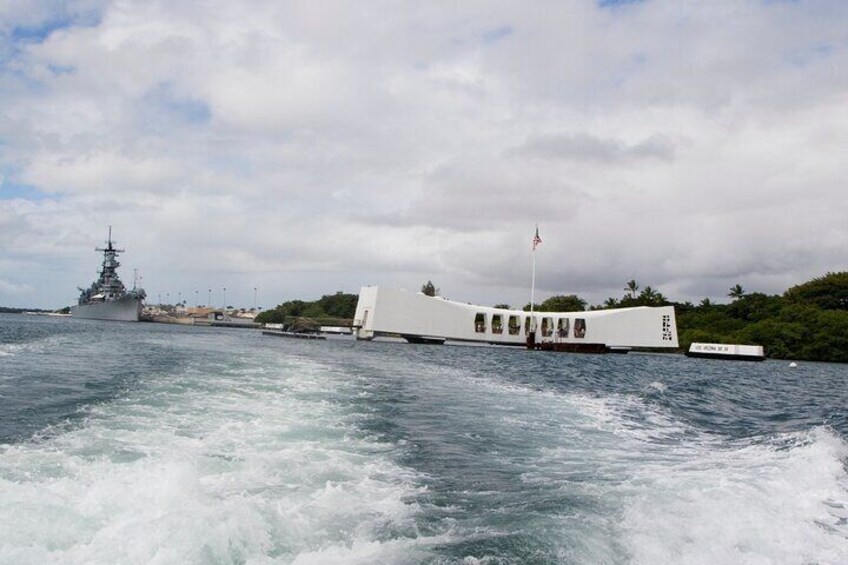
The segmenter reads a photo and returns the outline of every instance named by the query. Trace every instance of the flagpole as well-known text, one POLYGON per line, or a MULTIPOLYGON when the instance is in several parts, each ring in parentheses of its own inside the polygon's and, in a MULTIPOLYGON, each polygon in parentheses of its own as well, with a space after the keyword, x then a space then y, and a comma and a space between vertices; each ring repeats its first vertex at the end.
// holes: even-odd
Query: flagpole
POLYGON ((536 269, 535 248, 535 244, 531 252, 532 254, 532 263, 531 286, 530 306, 531 324, 531 330, 534 329, 534 324, 532 320, 532 316, 534 309, 535 280, 536 276, 536 269))
POLYGON ((535 290, 536 266, 536 261, 535 256, 536 248, 541 241, 539 234, 538 225, 537 223, 532 245, 532 265, 531 286, 530 309, 530 330, 531 334, 535 334, 536 327, 535 318, 533 315, 534 310, 535 290))

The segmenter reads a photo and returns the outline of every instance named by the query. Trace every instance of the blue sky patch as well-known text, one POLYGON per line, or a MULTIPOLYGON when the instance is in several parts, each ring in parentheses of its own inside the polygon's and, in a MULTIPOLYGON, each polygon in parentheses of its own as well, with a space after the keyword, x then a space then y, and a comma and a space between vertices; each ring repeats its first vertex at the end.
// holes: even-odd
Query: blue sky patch
POLYGON ((513 33, 514 29, 512 26, 505 25, 500 27, 483 32, 482 39, 487 43, 495 43, 509 36, 513 33))
POLYGON ((598 0, 598 5, 603 8, 613 8, 619 6, 628 4, 632 4, 645 1, 643 0, 598 0))
MULTIPOLYGON (((0 26, 0 69, 7 67, 9 63, 19 57, 27 45, 43 43, 52 34, 58 30, 74 27, 92 27, 98 25, 103 17, 96 6, 79 12, 79 7, 73 8, 66 6, 67 2, 56 2, 57 13, 41 22, 24 25, 17 25, 14 21, 6 22, 6 26, 0 26)), ((50 70, 57 72, 56 68, 50 70)))
POLYGON ((791 51, 784 52, 784 59, 790 66, 803 67, 829 57, 835 52, 834 46, 827 44, 820 44, 798 49, 791 51))
POLYGON ((42 43, 52 34, 58 30, 74 27, 93 27, 99 25, 102 19, 102 15, 96 6, 80 11, 80 7, 69 7, 66 2, 57 2, 57 12, 50 17, 38 23, 27 25, 17 25, 13 22, 9 22, 11 30, 4 33, 4 41, 8 41, 12 45, 42 43))
POLYGON ((41 201, 51 197, 33 186, 17 184, 6 180, 0 183, 0 200, 23 199, 33 201, 41 201))
POLYGON ((140 101, 142 105, 141 114, 145 123, 154 128, 162 127, 167 124, 178 122, 192 124, 204 124, 209 122, 211 118, 211 111, 206 103, 202 100, 181 95, 169 81, 158 85, 147 93, 140 101))
POLYGON ((199 100, 191 99, 183 99, 179 100, 175 99, 166 102, 167 107, 173 112, 183 117, 184 120, 191 123, 207 123, 211 117, 211 112, 207 104, 199 100))
POLYGON ((74 72, 75 68, 71 66, 66 65, 48 64, 47 67, 50 72, 54 75, 59 75, 70 74, 74 72))
POLYGON ((63 16, 55 19, 43 22, 38 25, 30 27, 15 27, 10 35, 13 42, 40 43, 56 30, 66 28, 71 26, 73 22, 68 16, 63 16))

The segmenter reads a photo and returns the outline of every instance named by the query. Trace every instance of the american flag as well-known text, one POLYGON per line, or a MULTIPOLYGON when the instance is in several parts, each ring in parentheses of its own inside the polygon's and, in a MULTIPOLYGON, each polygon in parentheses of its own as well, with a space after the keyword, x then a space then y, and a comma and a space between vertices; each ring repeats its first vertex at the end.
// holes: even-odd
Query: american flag
POLYGON ((541 243, 542 243, 542 240, 539 235, 538 227, 537 225, 535 235, 532 241, 532 248, 535 252, 536 247, 541 243))

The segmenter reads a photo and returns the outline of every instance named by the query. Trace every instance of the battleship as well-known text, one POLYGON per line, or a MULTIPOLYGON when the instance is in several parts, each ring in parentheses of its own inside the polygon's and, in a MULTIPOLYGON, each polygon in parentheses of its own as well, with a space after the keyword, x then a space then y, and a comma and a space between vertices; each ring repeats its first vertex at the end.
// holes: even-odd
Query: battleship
POLYGON ((87 289, 78 287, 81 292, 77 306, 71 306, 71 316, 75 318, 120 321, 139 321, 142 308, 142 302, 146 295, 143 289, 137 288, 134 281, 133 290, 127 290, 115 271, 121 265, 117 260, 117 255, 125 250, 115 248, 112 240, 110 227, 106 248, 94 249, 103 253, 103 263, 97 280, 87 289))

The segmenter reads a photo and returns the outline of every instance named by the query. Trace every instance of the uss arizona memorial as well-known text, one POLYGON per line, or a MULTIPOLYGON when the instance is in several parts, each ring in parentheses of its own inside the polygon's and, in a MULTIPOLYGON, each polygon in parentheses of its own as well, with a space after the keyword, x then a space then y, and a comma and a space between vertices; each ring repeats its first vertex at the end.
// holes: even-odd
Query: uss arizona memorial
POLYGON ((529 312, 468 304, 401 290, 369 286, 360 290, 353 326, 359 339, 370 339, 381 336, 400 336, 410 342, 441 343, 446 340, 520 346, 526 344, 535 348, 569 351, 591 351, 633 348, 678 348, 678 338, 673 307, 639 307, 577 312, 529 312))

